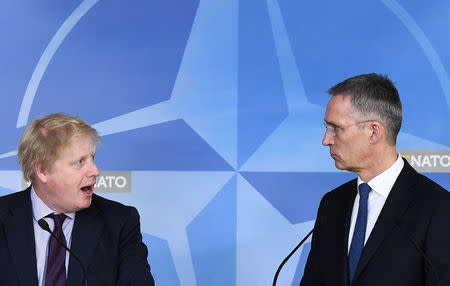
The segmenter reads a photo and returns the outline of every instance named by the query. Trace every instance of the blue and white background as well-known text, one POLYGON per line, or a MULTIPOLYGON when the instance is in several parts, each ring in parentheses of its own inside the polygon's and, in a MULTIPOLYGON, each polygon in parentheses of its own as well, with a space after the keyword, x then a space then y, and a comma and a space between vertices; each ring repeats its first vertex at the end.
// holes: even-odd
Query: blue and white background
MULTIPOLYGON (((404 150, 450 150, 450 37, 450 2, 446 0, 422 1, 417 0, 321 1, 293 0, 124 0, 1 0, 0 7, 0 195, 21 190, 21 175, 16 156, 18 140, 26 125, 38 116, 56 111, 81 116, 100 132, 103 144, 98 147, 96 159, 100 169, 106 171, 131 171, 132 189, 130 193, 101 193, 106 197, 138 207, 144 241, 149 246, 149 259, 156 282, 159 286, 271 285, 274 273, 280 262, 312 227, 320 199, 326 192, 352 178, 354 174, 337 171, 326 147, 321 146, 324 113, 329 96, 326 89, 352 75, 373 72, 387 74, 395 81, 403 103, 404 120, 397 147, 404 150)), ((290 261, 281 273, 278 285, 298 285, 310 246, 308 241, 290 261)), ((450 189, 450 173, 427 173, 445 188, 450 189)))

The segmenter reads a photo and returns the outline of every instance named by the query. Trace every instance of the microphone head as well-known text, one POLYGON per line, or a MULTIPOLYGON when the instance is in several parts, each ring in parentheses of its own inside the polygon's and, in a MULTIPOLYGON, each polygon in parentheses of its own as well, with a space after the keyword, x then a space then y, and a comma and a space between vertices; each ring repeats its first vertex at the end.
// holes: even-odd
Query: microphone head
POLYGON ((39 219, 38 221, 38 225, 44 230, 50 232, 50 228, 47 222, 42 218, 43 219, 39 219))

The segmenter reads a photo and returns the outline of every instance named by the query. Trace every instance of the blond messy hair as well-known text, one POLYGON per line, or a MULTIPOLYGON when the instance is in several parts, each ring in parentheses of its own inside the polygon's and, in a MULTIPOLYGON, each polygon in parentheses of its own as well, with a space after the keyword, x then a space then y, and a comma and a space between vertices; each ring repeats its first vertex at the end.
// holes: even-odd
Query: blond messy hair
POLYGON ((36 177, 35 167, 38 163, 42 171, 50 171, 54 163, 59 157, 63 149, 69 145, 74 139, 87 137, 91 139, 94 145, 100 143, 100 138, 97 131, 80 118, 75 117, 59 113, 55 113, 43 116, 36 119, 26 128, 19 142, 18 149, 18 161, 23 173, 25 180, 31 181, 36 177))

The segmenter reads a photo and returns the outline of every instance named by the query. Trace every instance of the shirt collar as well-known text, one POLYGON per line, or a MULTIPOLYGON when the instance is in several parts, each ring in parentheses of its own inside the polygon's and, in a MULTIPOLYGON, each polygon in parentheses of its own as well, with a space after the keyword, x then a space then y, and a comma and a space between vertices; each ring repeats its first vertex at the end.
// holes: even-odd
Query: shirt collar
MULTIPOLYGON (((392 188, 404 165, 404 161, 399 154, 398 157, 394 164, 383 172, 375 177, 367 183, 371 188, 374 191, 385 198, 387 198, 392 188)), ((358 176, 358 186, 363 183, 362 179, 358 176)))
MULTIPOLYGON (((42 201, 36 193, 33 186, 31 188, 31 193, 30 193, 32 205, 33 216, 36 221, 43 218, 52 213, 57 213, 53 210, 42 201)), ((72 219, 74 219, 75 215, 75 211, 71 213, 65 213, 65 215, 72 219)))

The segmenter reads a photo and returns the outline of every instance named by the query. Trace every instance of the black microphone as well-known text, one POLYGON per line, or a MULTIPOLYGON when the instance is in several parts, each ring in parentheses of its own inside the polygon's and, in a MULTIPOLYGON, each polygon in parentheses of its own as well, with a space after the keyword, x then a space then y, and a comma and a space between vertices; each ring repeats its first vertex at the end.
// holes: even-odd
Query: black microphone
POLYGON ((300 242, 289 254, 281 263, 278 268, 274 277, 273 284, 273 286, 276 286, 276 282, 280 272, 282 268, 285 264, 290 258, 304 243, 308 238, 320 225, 325 223, 326 221, 326 217, 320 217, 317 223, 313 228, 300 242))
POLYGON ((438 273, 430 260, 419 245, 412 237, 403 224, 402 218, 398 216, 395 216, 394 219, 395 224, 397 225, 408 239, 414 246, 415 248, 421 255, 424 259, 429 268, 433 273, 438 286, 439 285, 440 285, 438 273))
POLYGON ((82 284, 83 286, 86 285, 86 269, 83 263, 80 258, 69 249, 66 245, 66 244, 59 240, 51 230, 47 222, 43 218, 38 220, 38 225, 44 230, 50 233, 51 236, 55 238, 57 242, 65 248, 69 253, 71 255, 78 261, 82 269, 83 273, 83 280, 82 284))

